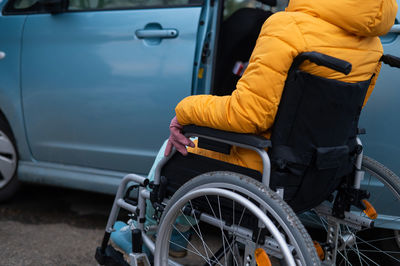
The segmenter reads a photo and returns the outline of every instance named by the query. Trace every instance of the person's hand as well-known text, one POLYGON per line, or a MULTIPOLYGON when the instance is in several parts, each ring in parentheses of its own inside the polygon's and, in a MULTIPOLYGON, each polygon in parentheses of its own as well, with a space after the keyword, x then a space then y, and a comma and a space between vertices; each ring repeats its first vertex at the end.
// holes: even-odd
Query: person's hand
POLYGON ((171 153, 172 149, 172 147, 175 147, 177 151, 181 153, 182 155, 186 156, 188 153, 186 149, 186 146, 195 147, 195 144, 188 138, 184 136, 181 132, 183 126, 180 124, 175 116, 171 121, 169 128, 170 128, 170 134, 164 155, 167 156, 171 153))

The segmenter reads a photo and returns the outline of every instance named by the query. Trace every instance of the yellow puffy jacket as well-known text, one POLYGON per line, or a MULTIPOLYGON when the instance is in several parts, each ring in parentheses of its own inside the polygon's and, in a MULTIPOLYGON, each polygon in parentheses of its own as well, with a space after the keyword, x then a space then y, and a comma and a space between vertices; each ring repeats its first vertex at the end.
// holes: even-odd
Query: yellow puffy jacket
MULTIPOLYGON (((393 25, 397 11, 397 5, 395 0, 366 0, 362 1, 350 0, 291 0, 285 12, 279 12, 273 15, 264 23, 247 68, 231 96, 196 95, 185 98, 177 106, 175 110, 178 121, 183 125, 192 124, 241 133, 254 133, 268 137, 275 118, 288 71, 294 58, 301 52, 316 51, 348 61, 353 65, 352 72, 347 76, 324 67, 320 67, 306 61, 301 68, 305 71, 315 75, 347 82, 358 82, 370 79, 373 74, 376 74, 368 90, 366 101, 370 95, 374 86, 381 66, 378 62, 383 52, 380 40, 377 36, 386 34, 393 25)), ((197 147, 188 151, 262 171, 262 163, 259 157, 255 152, 240 148, 233 148, 230 155, 226 155, 201 149, 197 147)))

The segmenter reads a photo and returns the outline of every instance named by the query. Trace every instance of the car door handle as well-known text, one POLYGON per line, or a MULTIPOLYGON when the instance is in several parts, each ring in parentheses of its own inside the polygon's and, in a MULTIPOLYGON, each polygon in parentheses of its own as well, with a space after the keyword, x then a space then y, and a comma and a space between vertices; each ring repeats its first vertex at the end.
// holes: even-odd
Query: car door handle
POLYGON ((4 53, 6 52, 0 51, 0 60, 4 58, 5 58, 6 54, 4 53))
POLYGON ((389 32, 390 33, 394 33, 399 34, 400 32, 400 24, 397 24, 393 25, 389 32))
POLYGON ((141 39, 152 38, 176 38, 178 35, 178 30, 174 29, 143 29, 139 30, 136 30, 135 34, 137 38, 141 39))

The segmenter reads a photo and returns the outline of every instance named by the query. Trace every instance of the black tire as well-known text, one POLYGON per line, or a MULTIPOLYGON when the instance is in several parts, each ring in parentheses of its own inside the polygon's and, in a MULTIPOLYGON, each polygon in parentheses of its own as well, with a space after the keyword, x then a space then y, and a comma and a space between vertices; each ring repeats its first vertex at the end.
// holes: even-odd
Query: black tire
POLYGON ((3 160, 4 164, 0 165, 4 169, 0 168, 0 202, 6 201, 12 197, 15 193, 19 187, 19 182, 17 177, 18 155, 17 151, 14 137, 8 124, 0 116, 0 140, 4 145, 2 150, 0 150, 0 160, 3 160))
POLYGON ((301 253, 304 259, 303 265, 319 265, 320 261, 318 257, 311 238, 302 224, 290 207, 282 200, 280 196, 259 182, 252 178, 235 173, 227 172, 214 172, 200 175, 183 185, 172 197, 169 201, 165 209, 161 218, 161 225, 169 211, 176 211, 174 206, 177 201, 190 191, 199 189, 212 187, 217 188, 223 188, 235 191, 238 186, 244 190, 239 192, 243 195, 243 191, 249 191, 248 195, 255 195, 268 205, 275 213, 273 215, 271 211, 267 211, 269 218, 279 216, 279 218, 273 221, 278 224, 278 219, 282 219, 277 226, 281 228, 286 228, 286 239, 289 239, 288 234, 291 234, 298 247, 295 253, 297 254, 301 253))
POLYGON ((393 172, 385 166, 373 159, 367 156, 363 156, 362 166, 365 171, 378 178, 382 181, 386 182, 388 186, 390 186, 393 193, 396 194, 397 198, 400 198, 400 178, 393 172))

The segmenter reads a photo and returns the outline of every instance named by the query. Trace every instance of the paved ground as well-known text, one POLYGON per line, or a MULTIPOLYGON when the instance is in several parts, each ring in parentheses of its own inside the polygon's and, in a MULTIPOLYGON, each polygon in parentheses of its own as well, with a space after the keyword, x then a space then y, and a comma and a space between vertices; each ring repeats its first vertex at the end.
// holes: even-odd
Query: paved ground
MULTIPOLYGON (((8 202, 0 204, 0 266, 19 265, 97 265, 94 259, 95 248, 100 244, 106 223, 113 201, 113 196, 60 188, 34 185, 24 185, 14 198, 8 202)), ((186 265, 199 265, 189 256, 179 262, 186 265)), ((380 265, 399 265, 388 261, 380 265)), ((207 237, 213 237, 212 233, 207 237)), ((379 230, 378 235, 383 232, 379 230)))
POLYGON ((107 220, 108 213, 112 205, 113 197, 105 195, 66 189, 42 186, 25 185, 10 202, 0 204, 0 265, 96 265, 94 258, 94 252, 101 240, 107 220))
MULTIPOLYGON (((10 202, 0 203, 0 266, 18 265, 72 265, 97 265, 94 256, 95 249, 101 242, 107 220, 113 201, 113 196, 54 187, 25 184, 10 202)), ((192 266, 201 265, 191 255, 178 261, 185 265, 192 266)), ((193 244, 200 247, 200 242, 195 238, 193 244)))

